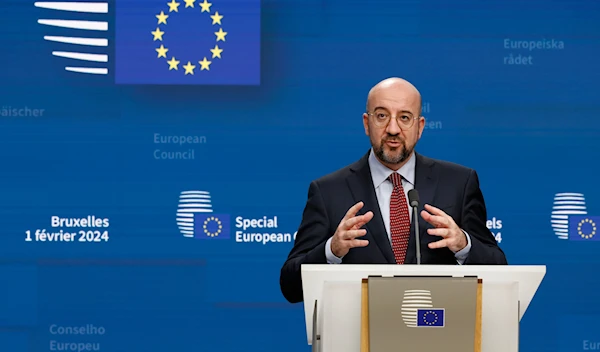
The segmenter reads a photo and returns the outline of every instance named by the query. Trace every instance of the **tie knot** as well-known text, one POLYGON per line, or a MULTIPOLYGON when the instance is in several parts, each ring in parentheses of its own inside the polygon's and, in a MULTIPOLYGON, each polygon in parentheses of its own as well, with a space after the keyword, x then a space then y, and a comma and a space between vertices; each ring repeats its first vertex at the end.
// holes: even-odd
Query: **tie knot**
POLYGON ((395 187, 402 187, 402 176, 399 174, 395 172, 393 172, 389 177, 390 180, 394 186, 395 187))

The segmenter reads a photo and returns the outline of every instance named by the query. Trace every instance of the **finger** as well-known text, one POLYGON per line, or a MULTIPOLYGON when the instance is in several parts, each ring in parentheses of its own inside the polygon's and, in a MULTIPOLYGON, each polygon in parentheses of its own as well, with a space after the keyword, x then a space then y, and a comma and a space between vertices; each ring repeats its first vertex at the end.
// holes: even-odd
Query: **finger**
POLYGON ((360 215, 361 219, 358 223, 356 223, 354 227, 358 228, 356 229, 360 228, 373 219, 374 215, 375 214, 371 211, 368 211, 368 212, 364 214, 361 217, 360 215))
POLYGON ((425 204, 424 208, 430 212, 431 213, 435 215, 443 216, 447 215, 445 212, 440 209, 429 204, 425 204))
POLYGON ((447 218, 436 215, 432 215, 426 211, 424 209, 421 213, 422 218, 427 222, 436 227, 447 227, 447 218))
POLYGON ((354 228, 358 229, 372 219, 374 213, 370 211, 362 215, 356 216, 354 217, 344 221, 343 229, 349 229, 354 228))
POLYGON ((342 236, 342 239, 347 240, 352 240, 356 238, 357 237, 365 236, 366 234, 366 229, 359 229, 355 230, 351 230, 343 232, 342 236))
POLYGON ((443 239, 438 241, 429 243, 428 246, 431 249, 441 248, 448 247, 449 241, 448 239, 443 239))
POLYGON ((369 241, 367 240, 362 240, 354 239, 356 240, 349 241, 350 247, 364 247, 368 245, 369 243, 369 241))
POLYGON ((451 233, 449 229, 445 228, 440 228, 432 229, 434 228, 430 228, 426 230, 429 235, 439 236, 445 238, 446 238, 450 237, 451 233))
POLYGON ((348 210, 346 214, 343 219, 344 220, 350 219, 350 218, 354 217, 359 210, 364 206, 364 203, 362 201, 357 203, 350 208, 348 210))

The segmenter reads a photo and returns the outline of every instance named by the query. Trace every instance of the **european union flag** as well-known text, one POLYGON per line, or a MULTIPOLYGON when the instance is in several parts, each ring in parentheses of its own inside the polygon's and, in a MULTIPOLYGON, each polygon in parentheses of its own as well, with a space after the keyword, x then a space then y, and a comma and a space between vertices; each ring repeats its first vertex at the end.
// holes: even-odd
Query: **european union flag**
POLYGON ((115 80, 117 84, 181 84, 204 85, 258 85, 260 81, 260 0, 116 0, 116 43, 115 80))
POLYGON ((600 240, 600 234, 598 230, 600 223, 600 216, 589 216, 585 215, 581 216, 580 215, 576 216, 569 216, 569 239, 576 241, 596 241, 600 240))
POLYGON ((417 327, 445 327, 445 309, 432 308, 430 309, 417 309, 417 327))
POLYGON ((230 239, 230 216, 227 214, 199 213, 194 213, 194 237, 198 239, 230 239))

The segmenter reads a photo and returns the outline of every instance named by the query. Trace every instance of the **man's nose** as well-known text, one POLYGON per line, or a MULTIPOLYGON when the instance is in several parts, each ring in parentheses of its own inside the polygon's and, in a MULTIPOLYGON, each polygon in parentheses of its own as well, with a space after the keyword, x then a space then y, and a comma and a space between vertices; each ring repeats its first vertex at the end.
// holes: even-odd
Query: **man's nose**
POLYGON ((398 135, 401 131, 401 129, 397 121, 397 118, 393 117, 391 117, 389 122, 386 128, 386 132, 391 135, 398 135))

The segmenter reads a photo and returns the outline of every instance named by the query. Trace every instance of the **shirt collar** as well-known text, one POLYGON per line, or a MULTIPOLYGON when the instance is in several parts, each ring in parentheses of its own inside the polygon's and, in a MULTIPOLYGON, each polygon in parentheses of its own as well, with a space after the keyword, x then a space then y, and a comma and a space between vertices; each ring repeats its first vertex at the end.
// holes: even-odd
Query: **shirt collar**
MULTIPOLYGON (((368 161, 371 172, 372 179, 374 187, 378 188, 394 171, 390 169, 379 161, 375 155, 372 148, 368 160, 368 161)), ((407 181, 414 187, 415 167, 415 159, 416 159, 414 151, 412 152, 408 160, 397 172, 407 181)))

